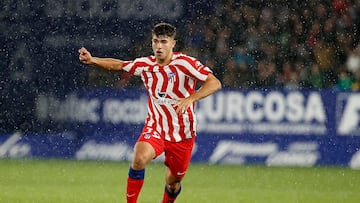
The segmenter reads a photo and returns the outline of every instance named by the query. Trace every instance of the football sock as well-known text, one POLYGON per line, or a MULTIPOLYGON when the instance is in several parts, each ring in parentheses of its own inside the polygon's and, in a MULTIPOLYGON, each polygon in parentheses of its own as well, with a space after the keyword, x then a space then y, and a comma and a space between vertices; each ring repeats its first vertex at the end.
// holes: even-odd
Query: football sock
POLYGON ((139 170, 135 170, 130 167, 128 175, 127 184, 127 188, 126 195, 127 203, 136 203, 140 192, 144 182, 145 170, 146 169, 139 170))
POLYGON ((175 202, 177 196, 180 194, 181 190, 181 186, 180 186, 178 191, 177 192, 171 191, 170 192, 167 186, 165 186, 164 194, 162 203, 171 203, 175 202))

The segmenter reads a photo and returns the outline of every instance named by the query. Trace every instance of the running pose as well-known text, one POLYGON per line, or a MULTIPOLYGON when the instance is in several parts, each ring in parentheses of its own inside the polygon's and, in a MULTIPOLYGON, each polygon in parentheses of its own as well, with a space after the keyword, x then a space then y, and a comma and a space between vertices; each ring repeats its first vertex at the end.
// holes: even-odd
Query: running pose
POLYGON ((196 134, 195 102, 203 98, 208 96, 221 89, 221 82, 213 75, 211 70, 196 59, 187 55, 173 51, 175 44, 176 28, 168 23, 159 23, 153 27, 152 34, 152 48, 154 56, 141 57, 131 61, 127 61, 111 58, 105 58, 93 57, 89 51, 84 48, 79 49, 79 60, 85 64, 94 65, 109 70, 123 70, 137 76, 140 76, 148 92, 148 112, 143 129, 134 147, 134 156, 128 174, 126 195, 127 203, 136 203, 140 192, 144 182, 145 170, 148 163, 165 151, 165 159, 164 163, 167 168, 165 176, 166 183, 162 203, 169 203, 174 202, 181 190, 181 181, 184 177, 190 162, 191 156, 196 134), (203 83, 200 88, 196 90, 196 81, 203 83))

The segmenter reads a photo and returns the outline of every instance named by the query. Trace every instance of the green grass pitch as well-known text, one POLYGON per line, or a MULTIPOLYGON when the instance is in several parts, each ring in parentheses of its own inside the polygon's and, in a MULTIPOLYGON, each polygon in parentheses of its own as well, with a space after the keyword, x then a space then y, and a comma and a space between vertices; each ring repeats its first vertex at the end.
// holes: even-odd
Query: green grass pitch
MULTIPOLYGON (((271 167, 247 165, 242 166, 220 165, 192 164, 183 182, 183 190, 177 201, 179 203, 295 203, 325 203, 360 202, 360 171, 337 167, 292 168, 288 167, 271 167)), ((28 160, 20 159, 14 160, 0 159, 0 203, 120 203, 125 202, 126 179, 129 163, 125 162, 58 160, 28 160)), ((147 167, 145 183, 138 203, 159 203, 162 196, 164 185, 164 175, 165 169, 163 165, 153 163, 147 167)))

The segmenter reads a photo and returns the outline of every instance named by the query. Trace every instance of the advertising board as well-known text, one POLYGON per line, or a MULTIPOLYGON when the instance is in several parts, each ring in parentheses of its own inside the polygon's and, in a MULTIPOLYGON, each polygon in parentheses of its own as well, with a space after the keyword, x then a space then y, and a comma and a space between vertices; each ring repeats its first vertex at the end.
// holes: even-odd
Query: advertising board
MULTIPOLYGON (((239 90, 225 89, 197 103, 198 129, 197 133, 196 146, 193 153, 193 161, 214 164, 264 164, 270 166, 302 166, 306 167, 322 165, 329 165, 348 166, 354 168, 360 168, 360 138, 359 134, 360 116, 359 93, 340 93, 329 91, 295 91, 287 92, 281 91, 239 90)), ((146 105, 146 92, 142 89, 87 89, 73 92, 65 98, 57 98, 53 96, 39 95, 37 101, 36 117, 45 125, 51 126, 55 124, 62 127, 63 133, 42 135, 31 133, 22 134, 16 133, 9 135, 0 136, 0 157, 52 157, 100 160, 130 161, 133 153, 132 148, 141 130, 147 112, 146 105)))

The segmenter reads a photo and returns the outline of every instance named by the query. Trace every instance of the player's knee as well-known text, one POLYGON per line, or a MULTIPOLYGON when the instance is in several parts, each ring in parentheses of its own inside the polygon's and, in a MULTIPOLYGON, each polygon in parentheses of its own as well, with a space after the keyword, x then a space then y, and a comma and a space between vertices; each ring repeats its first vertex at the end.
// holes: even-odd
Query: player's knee
POLYGON ((155 151, 154 149, 149 143, 145 142, 137 142, 135 146, 134 153, 134 157, 132 163, 132 168, 136 170, 140 170, 145 168, 148 163, 155 157, 155 151))
POLYGON ((147 156, 142 155, 138 155, 134 157, 132 164, 132 168, 136 170, 140 170, 145 168, 149 161, 149 158, 148 160, 147 156))
POLYGON ((174 192, 179 190, 180 186, 180 180, 175 182, 174 182, 167 185, 169 191, 174 192))
POLYGON ((183 179, 179 178, 176 178, 172 176, 170 177, 168 177, 166 183, 167 181, 167 186, 170 192, 171 191, 175 191, 179 189, 177 188, 179 188, 181 184, 181 180, 183 179))

